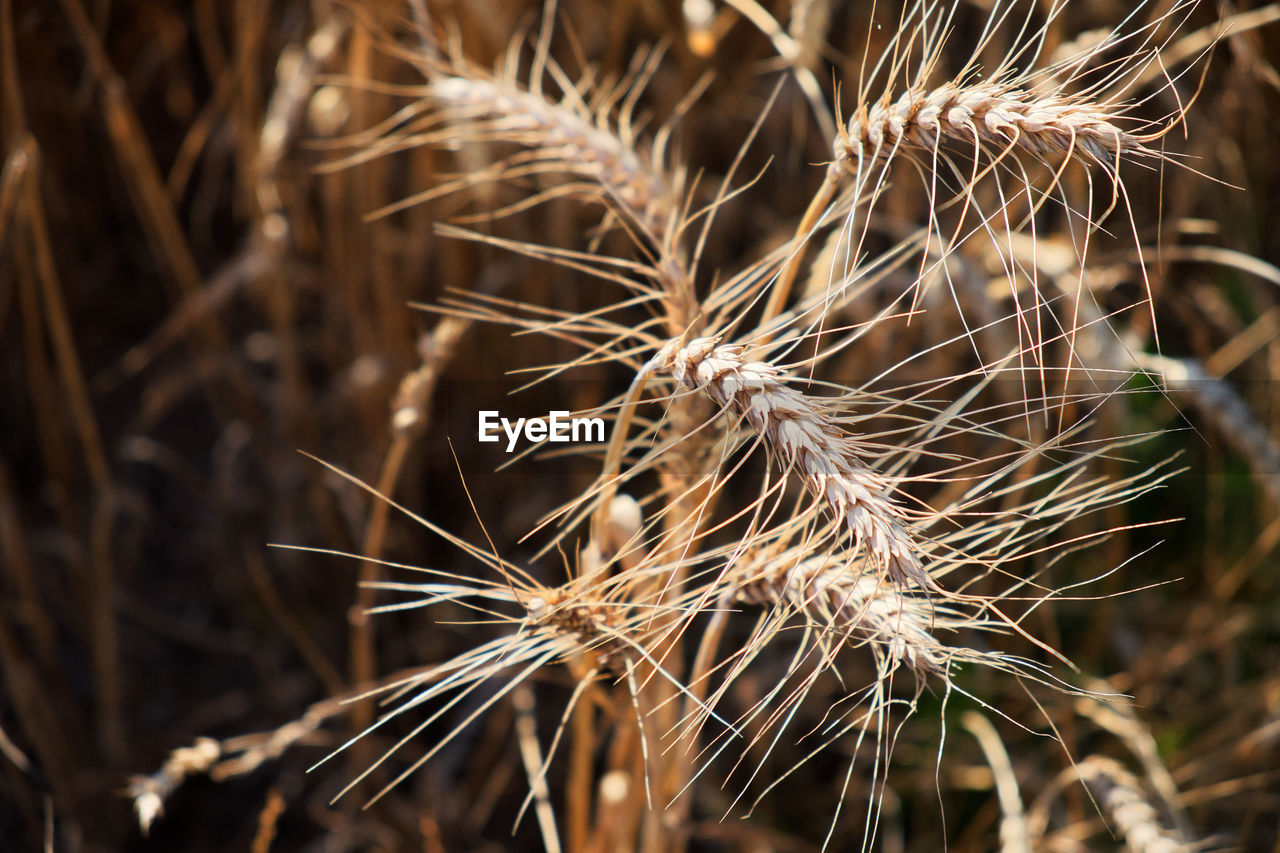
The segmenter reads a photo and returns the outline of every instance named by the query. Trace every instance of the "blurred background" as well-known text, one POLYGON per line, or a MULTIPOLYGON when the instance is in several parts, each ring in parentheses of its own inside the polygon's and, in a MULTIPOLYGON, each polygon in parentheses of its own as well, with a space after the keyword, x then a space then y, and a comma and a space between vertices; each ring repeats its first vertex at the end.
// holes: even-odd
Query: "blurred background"
MULTIPOLYGON (((468 630, 411 613, 366 621, 360 562, 267 547, 276 543, 355 552, 467 572, 464 556, 303 454, 310 454, 378 487, 465 540, 483 541, 460 471, 488 532, 516 562, 536 548, 517 541, 538 519, 592 481, 591 459, 528 460, 495 475, 503 455, 471 439, 470 412, 587 408, 629 379, 600 366, 507 399, 522 379, 506 372, 573 358, 574 346, 484 323, 448 325, 412 303, 435 304, 454 288, 580 313, 617 300, 616 288, 497 247, 438 236, 435 224, 460 218, 488 234, 579 250, 590 247, 600 210, 552 198, 534 215, 475 217, 528 196, 494 184, 372 215, 468 166, 466 156, 421 146, 346 166, 341 160, 369 143, 356 136, 406 104, 422 75, 406 52, 422 50, 419 25, 453 35, 472 64, 487 68, 539 26, 540 2, 321 0, 0 0, 3 171, 0 192, 0 850, 496 850, 537 848, 536 826, 510 827, 527 783, 512 759, 512 711, 500 708, 469 737, 366 811, 358 794, 330 804, 361 756, 305 772, 370 712, 334 712, 324 701, 383 675, 468 648, 468 630), (140 830, 128 792, 132 776, 157 773, 179 747, 278 729, 315 705, 318 723, 278 758, 264 739, 260 764, 216 779, 197 771, 168 797, 148 836, 140 830)), ((1168 67, 1195 104, 1164 144, 1187 164, 1134 176, 1134 225, 1155 259, 1148 268, 1168 392, 1137 398, 1114 415, 1116 432, 1168 430, 1139 451, 1150 462, 1179 453, 1188 473, 1107 520, 1118 527, 1176 515, 1180 524, 1115 536, 1100 550, 1113 566, 1142 553, 1103 593, 1152 586, 1119 598, 1057 604, 1036 627, 1090 677, 1134 698, 1122 711, 1064 694, 1044 699, 1072 723, 1059 732, 1073 753, 1109 755, 1132 770, 1211 849, 1280 850, 1280 339, 1280 4, 1200 3, 1167 42, 1168 67)), ((666 47, 640 104, 655 129, 707 73, 708 88, 676 126, 677 153, 711 193, 764 109, 782 68, 773 41, 735 5, 669 0, 561 0, 553 52, 569 73, 616 79, 650 45, 666 47)), ((999 813, 992 775, 976 738, 952 733, 939 771, 936 735, 901 739, 877 850, 996 849, 999 813)), ((702 268, 732 271, 788 238, 831 153, 797 87, 784 84, 741 168, 760 178, 744 201, 721 210, 702 268)), ((832 80, 854 80, 873 22, 870 2, 802 3, 765 3, 831 98, 832 80)), ((749 821, 714 822, 695 834, 696 850, 816 850, 827 827, 805 787, 831 784, 820 768, 801 774, 749 821)), ((1070 766, 1060 747, 1010 725, 1000 731, 1028 801, 1070 766)), ((1079 787, 1058 804, 1046 849, 1117 848, 1079 787)), ((1072 0, 1051 25, 1048 49, 1088 38, 1132 11, 1112 0, 1072 0)), ((1143 285, 1125 224, 1093 254, 1102 277, 1131 303, 1143 285)), ((958 3, 961 43, 991 10, 980 0, 958 3)), ((1150 316, 1132 312, 1127 333, 1151 343, 1150 316)), ((1172 4, 1158 1, 1136 13, 1153 21, 1172 4)), ((989 702, 1018 688, 990 683, 989 702)))

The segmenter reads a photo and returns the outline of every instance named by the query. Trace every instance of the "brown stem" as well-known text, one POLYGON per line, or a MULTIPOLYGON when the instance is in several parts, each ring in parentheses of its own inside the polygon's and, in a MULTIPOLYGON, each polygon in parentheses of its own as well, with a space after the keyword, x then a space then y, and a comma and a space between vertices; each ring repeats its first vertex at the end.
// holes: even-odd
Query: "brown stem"
MULTIPOLYGON (((784 265, 772 290, 759 325, 764 328, 781 313, 788 299, 798 273, 805 243, 811 231, 821 219, 823 213, 833 197, 840 181, 840 172, 834 165, 827 170, 822 184, 803 216, 793 237, 788 258, 784 265)), ((770 336, 763 339, 762 343, 767 342, 770 336)))

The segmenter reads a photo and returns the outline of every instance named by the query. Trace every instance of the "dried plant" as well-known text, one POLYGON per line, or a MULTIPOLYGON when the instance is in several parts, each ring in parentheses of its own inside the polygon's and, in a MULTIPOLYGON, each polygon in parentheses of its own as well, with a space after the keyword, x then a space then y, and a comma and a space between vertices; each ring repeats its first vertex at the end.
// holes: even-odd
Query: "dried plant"
POLYGON ((680 347, 676 341, 666 344, 645 368, 669 370, 677 381, 691 389, 705 392, 723 409, 745 420, 779 457, 789 472, 794 469, 806 484, 815 500, 824 504, 837 520, 847 526, 856 547, 864 547, 876 567, 896 584, 937 592, 941 590, 917 558, 917 548, 904 525, 908 522, 903 509, 892 500, 892 485, 858 457, 856 443, 820 410, 818 403, 785 386, 778 369, 769 363, 745 361, 741 346, 721 345, 714 339, 702 338, 680 347))
POLYGON ((1263 850, 1275 743, 1263 566, 1280 538, 1273 518, 1240 510, 1243 495, 1275 495, 1274 400, 1242 379, 1280 366, 1272 246, 1257 190, 1276 128, 1257 134, 1231 110, 1275 101, 1268 8, 1228 14, 1192 0, 1118 7, 1055 2, 576 2, 276 4, 61 3, 18 12, 0 0, 0 80, 11 139, 0 178, 1 330, 23 347, 4 410, 33 413, 0 463, 0 576, 13 600, 0 616, 0 752, 17 780, 13 823, 51 847, 214 847, 612 850, 901 849, 1204 849, 1218 834, 1263 850), (1208 479, 1206 509, 1183 471, 1215 464, 1219 437, 1250 482, 1208 479), (604 425, 573 442, 533 424, 544 412, 604 425), (498 443, 479 440, 476 419, 511 414, 498 443), (79 82, 62 79, 69 44, 86 58, 79 82), (103 298, 118 266, 139 295, 103 298), (1202 433, 1169 429, 1179 399, 1202 433), (172 647, 227 661, 198 669, 172 647), (89 134, 93 156, 58 146, 89 134), (1208 529, 1201 546, 1170 518, 1208 529))
MULTIPOLYGON (((1120 128, 1116 102, 1098 97, 1105 84, 1068 91, 1085 59, 1076 56, 1040 74, 1049 85, 998 67, 981 84, 960 80, 859 109, 834 141, 836 157, 791 244, 700 293, 683 241, 702 217, 702 238, 735 194, 731 173, 701 211, 680 200, 685 168, 667 148, 670 125, 648 146, 634 133, 634 109, 654 66, 616 87, 576 83, 548 57, 548 29, 536 43, 528 83, 517 83, 512 59, 491 79, 457 57, 433 71, 420 99, 370 134, 354 138, 360 160, 423 145, 462 144, 497 154, 488 172, 444 182, 405 203, 460 193, 478 179, 536 183, 533 193, 496 211, 510 214, 562 198, 605 202, 647 262, 613 258, 600 245, 584 255, 455 230, 454 235, 515 250, 571 268, 594 269, 640 295, 641 301, 583 314, 549 312, 541 306, 465 295, 441 309, 462 318, 503 322, 556 336, 583 348, 583 361, 616 361, 636 371, 631 389, 597 411, 615 413, 602 475, 591 489, 547 518, 562 545, 590 516, 589 538, 563 586, 543 586, 499 555, 464 546, 503 576, 479 586, 451 574, 437 583, 374 582, 373 587, 417 594, 391 610, 463 602, 511 626, 510 632, 422 673, 385 685, 395 706, 346 744, 350 747, 410 712, 435 708, 347 787, 360 783, 428 728, 452 719, 444 735, 391 780, 384 793, 446 747, 484 712, 549 666, 565 666, 576 684, 541 767, 526 764, 532 796, 548 797, 545 779, 564 732, 595 715, 582 701, 590 694, 616 706, 612 725, 631 748, 611 753, 610 770, 644 786, 643 808, 630 818, 639 848, 668 849, 688 843, 681 827, 700 781, 739 740, 752 758, 736 802, 761 782, 794 719, 829 703, 813 747, 754 795, 756 801, 823 749, 847 737, 876 743, 866 817, 871 838, 898 728, 916 705, 893 686, 902 664, 917 676, 915 697, 933 679, 968 696, 953 677, 964 662, 1060 685, 1044 663, 936 638, 937 634, 1008 633, 1049 650, 1004 609, 1063 594, 1005 568, 1053 546, 1028 542, 1155 486, 1162 475, 1059 491, 1088 468, 1105 439, 1080 440, 1090 424, 1064 420, 1067 407, 1090 406, 1117 392, 1036 396, 1025 390, 1013 404, 984 402, 994 381, 1021 375, 1025 354, 1078 335, 1071 323, 964 371, 876 391, 830 381, 833 397, 812 396, 791 386, 822 377, 882 327, 911 324, 917 309, 893 312, 903 297, 850 330, 825 320, 884 272, 886 261, 847 251, 843 270, 822 293, 789 307, 789 287, 810 233, 862 214, 886 191, 864 177, 900 150, 933 151, 921 167, 944 180, 960 174, 967 206, 981 209, 978 151, 995 170, 1014 149, 1100 168, 1118 189, 1126 162, 1164 156, 1149 146, 1172 127, 1167 120, 1143 135, 1120 128), (654 470, 662 488, 644 497, 624 536, 605 536, 621 487, 654 470), (717 658, 735 601, 773 609, 736 652, 717 658), (865 647, 874 652, 873 678, 826 699, 826 677, 847 685, 847 658, 865 647), (780 656, 792 662, 771 677, 778 685, 731 711, 752 670, 780 656), (641 422, 649 378, 665 373, 686 390, 665 398, 665 416, 641 422), (1050 494, 1019 508, 994 501, 1004 480, 1043 485, 1050 494), (943 174, 941 150, 966 140, 974 149, 974 172, 943 174), (765 478, 745 505, 755 447, 784 469, 781 482, 765 478), (1010 425, 1041 417, 1057 428, 1016 440, 1010 425), (749 328, 754 316, 760 325, 737 340, 696 336, 700 329, 749 328), (855 174, 854 189, 825 209, 844 168, 855 174), (852 409, 875 431, 855 436, 838 413, 852 409), (776 363, 779 354, 811 346, 808 356, 788 371, 776 363), (798 616, 806 638, 788 652, 787 625, 798 616), (651 307, 649 324, 621 319, 637 304, 651 307), (483 695, 476 709, 457 719, 452 710, 483 695), (787 483, 792 474, 810 495, 806 503, 787 483), (484 601, 518 608, 502 617, 484 601), (561 92, 554 100, 543 92, 546 78, 561 92), (950 406, 930 397, 958 392, 950 406)), ((924 239, 886 256, 889 270, 910 269, 902 260, 933 244, 934 213, 924 239)), ((968 329, 933 343, 930 352, 969 347, 982 330, 968 329)), ((829 844, 855 776, 851 763, 826 836, 829 844)), ((592 761, 590 740, 573 743, 570 765, 592 761)), ((576 845, 591 835, 588 813, 576 806, 576 845)), ((539 811, 544 844, 561 843, 545 808, 539 811)), ((958 230, 941 242, 943 260, 968 242, 958 230)), ((916 360, 909 355, 879 373, 890 377, 916 360)), ((1058 167, 1040 192, 1052 194, 1063 173, 1058 167)), ((1042 383, 1059 375, 1037 356, 1042 383)), ((936 61, 937 42, 925 45, 925 69, 936 61)), ((1015 39, 1009 66, 1030 48, 1015 39)), ((1134 69, 1127 64, 1105 80, 1109 85, 1134 69)), ((902 25, 899 39, 929 30, 902 25)), ((1012 236, 1006 199, 998 212, 1012 236)), ((551 379, 574 365, 546 370, 551 379)))

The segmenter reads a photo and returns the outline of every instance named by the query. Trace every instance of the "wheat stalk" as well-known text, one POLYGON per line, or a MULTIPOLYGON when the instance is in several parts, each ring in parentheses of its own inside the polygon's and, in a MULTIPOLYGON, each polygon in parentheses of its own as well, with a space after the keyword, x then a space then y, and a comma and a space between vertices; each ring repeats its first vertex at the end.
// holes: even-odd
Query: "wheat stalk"
POLYGON ((997 157, 1016 149, 1041 157, 1058 154, 1090 160, 1104 166, 1114 166, 1121 155, 1160 156, 1146 145, 1161 134, 1140 135, 1127 131, 1116 123, 1119 116, 1102 103, 1066 96, 1059 92, 1023 88, 1015 84, 989 83, 962 85, 950 81, 935 89, 909 89, 892 102, 886 97, 869 106, 861 105, 839 133, 834 147, 836 160, 855 174, 859 166, 889 158, 902 149, 936 151, 946 144, 967 145, 977 150, 993 145, 998 151, 997 157))
POLYGON ((673 221, 672 192, 661 169, 638 153, 624 120, 616 131, 603 116, 594 116, 575 92, 558 103, 505 82, 466 76, 451 76, 432 81, 426 88, 426 97, 448 112, 447 117, 452 133, 518 143, 532 152, 520 161, 518 172, 555 171, 578 175, 599 186, 607 198, 629 214, 659 244, 673 221))
POLYGON ((888 89, 873 103, 865 84, 860 93, 858 106, 834 142, 835 156, 849 167, 892 157, 900 148, 937 152, 945 145, 973 148, 975 159, 981 150, 995 148, 995 160, 1016 151, 1041 159, 1058 154, 1114 168, 1123 156, 1164 157, 1149 147, 1182 119, 1184 105, 1165 119, 1148 123, 1149 134, 1125 128, 1136 105, 1123 96, 1133 81, 1159 65, 1157 37, 1160 25, 1187 11, 1194 2, 1175 2, 1144 27, 1112 29, 1085 39, 1038 70, 1033 68, 1044 49, 1051 25, 1067 4, 1052 4, 1042 25, 1021 30, 994 66, 983 68, 983 53, 993 29, 1013 13, 1013 6, 992 9, 990 21, 961 70, 941 85, 932 82, 953 24, 943 9, 919 4, 909 8, 890 42, 893 47, 875 66, 891 80, 901 75, 908 78, 906 90, 893 99, 888 89), (1107 58, 1110 50, 1123 51, 1119 58, 1107 58))
POLYGON ((933 600, 926 596, 910 595, 899 584, 883 580, 874 572, 869 572, 860 557, 847 562, 822 555, 795 563, 789 560, 777 560, 758 573, 752 573, 737 589, 735 597, 744 602, 756 604, 785 604, 808 615, 817 624, 842 636, 857 637, 870 644, 886 658, 890 672, 904 662, 919 674, 946 674, 949 650, 932 635, 931 628, 937 625, 938 614, 933 600))
POLYGON ((655 53, 637 64, 634 72, 613 86, 577 84, 547 56, 540 41, 527 87, 518 83, 515 69, 488 74, 456 56, 446 71, 428 64, 429 83, 409 90, 421 97, 370 131, 352 137, 365 150, 329 164, 328 168, 343 168, 379 156, 424 145, 455 148, 461 143, 511 144, 522 150, 494 162, 488 169, 446 182, 378 209, 377 215, 387 214, 485 182, 514 181, 541 176, 568 175, 580 180, 556 183, 528 198, 499 210, 486 212, 486 217, 509 215, 559 196, 606 203, 611 213, 610 225, 620 219, 652 259, 651 277, 662 287, 671 335, 684 331, 698 314, 692 274, 682 245, 684 170, 664 167, 669 129, 660 130, 649 144, 642 143, 631 114, 659 55, 655 53), (562 93, 558 100, 549 93, 544 76, 562 93))
MULTIPOLYGON (((1064 168, 1072 161, 1100 167, 1111 179, 1112 199, 1098 216, 1085 207, 1082 216, 1091 227, 1112 213, 1124 193, 1118 169, 1126 158, 1169 159, 1150 146, 1180 122, 1185 107, 1181 104, 1172 117, 1148 123, 1149 134, 1127 127, 1134 104, 1122 100, 1123 81, 1155 62, 1146 42, 1128 46, 1133 55, 1106 68, 1105 75, 1073 93, 1067 87, 1089 73, 1083 68, 1102 53, 1141 36, 1143 31, 1122 36, 1118 30, 1039 71, 1018 70, 1013 64, 1038 54, 1037 37, 1023 33, 995 68, 981 70, 978 49, 957 76, 937 86, 929 80, 940 59, 950 26, 945 14, 930 23, 938 10, 919 3, 905 12, 888 50, 867 79, 883 73, 891 80, 906 72, 912 57, 920 61, 905 90, 895 97, 889 87, 875 100, 863 83, 856 108, 831 139, 833 158, 792 239, 792 256, 782 269, 764 312, 765 322, 781 313, 797 275, 804 246, 833 212, 838 188, 847 175, 854 179, 845 226, 852 235, 854 214, 861 210, 864 237, 871 210, 886 189, 889 165, 899 153, 927 155, 913 158, 929 191, 934 226, 940 226, 937 212, 959 200, 972 207, 977 186, 994 173, 997 184, 1006 177, 996 169, 1021 153, 1046 164, 1054 157, 1063 160, 1043 186, 1036 186, 1023 163, 1015 163, 1006 170, 1023 185, 1011 190, 1000 187, 1000 212, 977 210, 979 223, 969 233, 962 220, 945 244, 944 255, 978 230, 994 234, 1003 217, 1005 229, 1012 229, 1009 204, 1025 195, 1029 210, 1016 218, 1025 223, 1060 188, 1064 168), (940 181, 957 180, 959 189, 952 200, 940 205, 935 195, 940 181), (955 153, 970 152, 969 163, 958 163, 955 153)), ((861 237, 853 242, 855 256, 861 253, 861 237)), ((992 11, 993 22, 1009 13, 992 11)), ((1072 204, 1064 194, 1061 201, 1074 212, 1072 204)), ((1081 267, 1087 245, 1080 247, 1081 267)))
POLYGON ((1195 848, 1163 825, 1157 812, 1141 789, 1140 781, 1120 763, 1104 756, 1094 755, 1080 763, 1078 770, 1080 778, 1089 784, 1124 839, 1127 848, 1134 853, 1189 853, 1195 848))
POLYGON ((786 386, 783 372, 769 363, 745 360, 743 346, 719 343, 717 338, 698 338, 682 346, 679 341, 668 341, 643 371, 667 370, 686 388, 703 392, 723 408, 744 419, 780 458, 788 470, 798 471, 814 498, 846 526, 856 546, 864 547, 875 563, 895 583, 937 592, 942 590, 921 563, 916 542, 906 528, 908 514, 892 499, 893 483, 857 457, 857 443, 823 409, 817 400, 786 386))
POLYGON ((1001 853, 1030 853, 1033 849, 1017 778, 1012 763, 998 732, 987 717, 974 711, 969 711, 962 716, 961 723, 977 740, 991 768, 1002 813, 999 833, 1001 853))

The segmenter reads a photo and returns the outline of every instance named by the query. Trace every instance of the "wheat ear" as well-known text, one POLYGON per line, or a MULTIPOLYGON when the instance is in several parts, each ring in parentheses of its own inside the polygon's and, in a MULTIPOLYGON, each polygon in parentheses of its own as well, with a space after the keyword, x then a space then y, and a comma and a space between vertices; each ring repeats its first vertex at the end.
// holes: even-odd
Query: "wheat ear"
POLYGON ((846 561, 823 555, 800 561, 778 560, 744 581, 735 594, 736 599, 753 604, 785 604, 809 616, 813 622, 844 635, 855 636, 871 644, 889 663, 887 670, 892 671, 905 661, 916 673, 946 675, 949 649, 934 638, 929 628, 938 620, 935 608, 928 597, 906 595, 901 587, 866 571, 861 558, 846 561))
POLYGON ((1174 832, 1162 825, 1158 814, 1143 792, 1140 781, 1118 762, 1104 756, 1094 755, 1081 762, 1078 771, 1082 779, 1088 783, 1123 837, 1127 848, 1134 853, 1189 853, 1195 846, 1178 837, 1174 832))
POLYGON ((1114 165, 1122 154, 1156 157, 1160 154, 1145 145, 1160 135, 1140 135, 1125 130, 1116 123, 1117 116, 1107 105, 1048 91, 997 83, 965 85, 949 82, 931 90, 912 88, 890 103, 887 97, 868 107, 863 103, 841 130, 835 144, 835 158, 853 172, 861 164, 887 159, 902 148, 935 151, 945 144, 998 147, 997 157, 1016 149, 1042 158, 1051 154, 1086 159, 1105 166, 1114 165))
POLYGON ((590 108, 577 99, 577 91, 558 104, 541 95, 500 81, 453 75, 433 81, 426 89, 429 100, 448 110, 451 130, 458 134, 466 122, 475 123, 471 130, 496 140, 515 142, 531 150, 528 160, 516 168, 521 172, 558 171, 577 175, 599 186, 609 200, 633 219, 659 245, 670 227, 674 209, 665 177, 656 165, 638 153, 624 120, 615 131, 604 117, 592 115, 590 108))
POLYGON ((787 386, 783 372, 769 363, 745 360, 742 346, 719 343, 715 338, 698 338, 681 347, 679 341, 666 343, 644 371, 667 370, 686 388, 702 391, 720 406, 746 420, 790 470, 799 471, 812 495, 846 526, 856 545, 864 547, 874 562, 895 583, 941 592, 941 588, 920 562, 918 546, 906 528, 907 514, 892 498, 893 484, 858 457, 855 441, 823 409, 819 401, 787 386))

